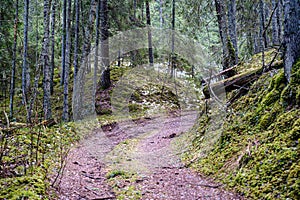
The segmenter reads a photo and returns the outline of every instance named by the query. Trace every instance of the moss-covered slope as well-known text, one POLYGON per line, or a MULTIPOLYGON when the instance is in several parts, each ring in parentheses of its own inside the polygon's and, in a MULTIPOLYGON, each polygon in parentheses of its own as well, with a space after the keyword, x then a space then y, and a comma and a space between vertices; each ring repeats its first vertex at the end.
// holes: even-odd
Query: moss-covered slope
POLYGON ((294 67, 291 82, 287 85, 284 75, 283 69, 276 71, 272 71, 262 75, 259 80, 254 83, 247 94, 236 101, 230 106, 223 128, 222 135, 211 152, 204 157, 200 157, 202 149, 201 139, 206 132, 209 119, 205 114, 200 117, 196 126, 191 132, 194 137, 192 147, 184 157, 187 162, 198 171, 211 176, 224 183, 229 187, 235 188, 239 192, 249 198, 256 199, 300 199, 300 152, 299 148, 300 136, 300 60, 294 67))

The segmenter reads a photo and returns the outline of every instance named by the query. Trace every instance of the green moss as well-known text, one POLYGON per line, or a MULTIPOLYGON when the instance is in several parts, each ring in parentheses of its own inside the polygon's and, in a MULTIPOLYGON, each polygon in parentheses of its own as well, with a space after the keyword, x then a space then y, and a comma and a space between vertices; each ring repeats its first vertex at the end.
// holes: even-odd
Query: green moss
POLYGON ((110 172, 105 176, 109 179, 114 178, 118 176, 124 176, 127 174, 123 171, 118 170, 114 170, 110 172))
POLYGON ((1 170, 4 169, 3 173, 0 174, 0 199, 40 199, 47 198, 47 191, 49 188, 49 183, 47 177, 49 177, 49 172, 56 171, 56 167, 59 167, 61 157, 59 156, 66 154, 71 144, 78 140, 78 136, 74 131, 73 123, 61 125, 55 125, 51 128, 41 127, 41 126, 18 129, 11 130, 9 135, 5 135, 0 130, 0 136, 6 144, 6 147, 1 158, 1 170), (16 168, 15 163, 20 163, 16 168))
POLYGON ((299 199, 300 154, 299 150, 300 136, 300 130, 299 89, 300 83, 299 81, 300 61, 294 67, 292 73, 291 82, 288 84, 285 79, 283 70, 281 68, 273 77, 268 73, 264 74, 252 85, 250 90, 247 94, 236 101, 229 109, 231 111, 228 115, 223 127, 223 133, 210 152, 203 157, 198 155, 202 150, 204 141, 202 137, 209 127, 207 125, 209 120, 206 115, 202 115, 197 122, 197 126, 191 130, 190 137, 194 137, 192 149, 184 154, 184 160, 199 172, 209 175, 246 196, 251 199, 299 199))
POLYGON ((285 87, 281 94, 281 100, 282 104, 286 106, 286 107, 294 105, 296 105, 300 106, 300 61, 298 61, 294 66, 292 70, 292 73, 291 77, 290 84, 285 87))

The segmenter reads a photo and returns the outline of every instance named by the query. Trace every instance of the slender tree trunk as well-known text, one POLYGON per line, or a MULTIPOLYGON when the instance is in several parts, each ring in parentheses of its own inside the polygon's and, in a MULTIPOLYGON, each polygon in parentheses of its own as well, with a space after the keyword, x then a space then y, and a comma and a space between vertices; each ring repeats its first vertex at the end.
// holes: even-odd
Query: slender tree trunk
POLYGON ((153 54, 152 41, 151 23, 151 17, 149 1, 147 0, 146 3, 146 14, 148 29, 148 53, 150 66, 152 67, 154 62, 153 54))
POLYGON ((27 101, 27 93, 29 89, 28 75, 28 71, 27 58, 28 40, 28 25, 29 7, 29 0, 24 0, 24 31, 23 40, 24 38, 23 47, 23 57, 22 76, 22 97, 23 103, 24 105, 27 101))
POLYGON ((272 44, 275 45, 279 45, 279 41, 278 28, 277 20, 278 16, 277 17, 278 13, 278 0, 276 1, 277 0, 272 0, 272 10, 276 9, 275 12, 274 16, 272 18, 272 44))
POLYGON ((63 114, 62 118, 65 122, 69 121, 69 100, 68 102, 69 94, 69 75, 71 59, 71 18, 71 14, 72 0, 68 0, 67 5, 67 11, 66 22, 67 20, 66 27, 66 52, 65 50, 66 58, 65 68, 64 79, 64 89, 63 108, 63 114))
POLYGON ((236 0, 232 0, 228 1, 228 29, 229 33, 233 46, 235 50, 235 63, 233 64, 237 64, 238 62, 238 53, 237 36, 236 19, 236 0))
POLYGON ((160 27, 162 28, 164 24, 163 11, 163 2, 164 4, 163 0, 159 0, 159 8, 160 22, 160 27))
POLYGON ((298 0, 285 0, 284 7, 284 45, 285 49, 284 56, 284 63, 285 75, 288 81, 289 82, 290 82, 292 67, 297 61, 300 57, 300 44, 299 40, 300 36, 300 28, 299 30, 300 22, 300 1, 298 0))
POLYGON ((50 60, 51 65, 50 66, 51 76, 50 80, 51 84, 51 96, 53 93, 53 86, 54 88, 53 81, 54 76, 55 60, 55 27, 56 9, 56 0, 52 0, 53 2, 52 1, 51 18, 51 62, 50 60))
POLYGON ((134 20, 136 20, 136 16, 137 4, 137 0, 133 0, 133 4, 134 14, 134 20))
POLYGON ((260 10, 260 50, 262 53, 262 63, 263 69, 265 66, 265 56, 264 52, 267 45, 267 41, 265 27, 265 12, 264 5, 265 7, 264 0, 260 0, 259 4, 260 10))
POLYGON ((141 10, 141 21, 144 21, 144 3, 142 3, 141 10))
POLYGON ((109 59, 109 43, 108 20, 108 9, 107 0, 99 0, 101 1, 101 5, 100 8, 101 8, 100 12, 101 34, 100 33, 101 37, 100 39, 101 41, 101 58, 103 67, 105 68, 102 74, 101 79, 101 85, 103 89, 106 89, 110 87, 111 83, 110 78, 109 59))
POLYGON ((44 27, 44 35, 42 47, 42 55, 44 75, 43 90, 44 88, 44 100, 43 104, 44 114, 44 118, 47 120, 51 118, 51 75, 49 59, 49 24, 50 16, 49 18, 50 8, 50 0, 44 0, 44 23, 43 21, 44 27))
MULTIPOLYGON (((265 14, 265 29, 264 31, 266 40, 265 47, 266 48, 268 48, 271 41, 268 33, 268 29, 270 25, 268 20, 272 19, 271 17, 272 11, 270 9, 272 5, 268 2, 265 2, 265 10, 264 8, 265 14)), ((271 21, 270 22, 271 24, 271 21)))
POLYGON ((265 31, 265 5, 264 0, 260 0, 259 4, 260 16, 260 38, 261 42, 260 47, 261 45, 261 51, 265 51, 264 50, 267 46, 266 30, 265 32, 264 29, 265 31))
POLYGON ((175 76, 174 75, 175 65, 175 58, 176 60, 175 53, 175 18, 176 20, 175 16, 176 12, 175 14, 176 9, 175 11, 176 7, 175 9, 176 4, 175 0, 173 0, 172 3, 172 33, 171 50, 171 77, 175 76))
MULTIPOLYGON (((96 15, 96 29, 95 46, 95 50, 94 67, 94 85, 93 83, 94 90, 92 91, 96 92, 97 82, 98 66, 99 47, 100 30, 100 8, 101 4, 100 0, 98 0, 96 15)), ((95 99, 95 96, 94 97, 95 99)))
POLYGON ((260 42, 261 44, 258 31, 255 31, 253 35, 253 39, 254 43, 253 44, 254 54, 261 52, 260 51, 260 42))
POLYGON ((90 52, 91 48, 91 40, 94 27, 94 24, 96 15, 97 1, 93 0, 91 2, 91 4, 89 14, 89 18, 88 23, 85 28, 84 30, 83 28, 84 36, 85 36, 84 39, 83 50, 81 60, 81 66, 89 64, 87 63, 88 59, 88 56, 90 52))
POLYGON ((249 31, 247 33, 247 47, 248 53, 249 55, 253 55, 254 51, 253 46, 254 46, 253 43, 253 38, 252 33, 253 32, 249 31))
POLYGON ((283 23, 283 7, 282 0, 278 0, 278 7, 277 12, 279 12, 275 15, 277 15, 277 19, 278 33, 278 39, 280 43, 283 41, 283 32, 282 34, 283 30, 282 31, 283 23))
MULTIPOLYGON (((40 62, 39 57, 39 53, 40 52, 36 51, 36 56, 35 73, 33 87, 32 91, 32 95, 29 102, 29 107, 27 111, 27 123, 32 123, 32 114, 34 106, 35 101, 36 101, 38 90, 40 77, 41 75, 41 70, 43 63, 43 58, 41 54, 42 59, 40 62)), ((36 21, 36 25, 39 26, 39 19, 37 16, 39 15, 38 6, 38 0, 36 0, 35 3, 35 11, 36 21)), ((38 49, 39 43, 39 31, 37 27, 36 29, 36 42, 35 46, 37 50, 38 49)), ((43 79, 43 83, 44 85, 44 81, 43 79)))
MULTIPOLYGON (((74 53, 74 64, 73 62, 74 68, 74 81, 76 77, 78 72, 79 66, 78 67, 79 55, 79 25, 80 21, 79 16, 80 16, 79 9, 79 0, 75 0, 75 11, 76 15, 75 24, 75 36, 74 53)), ((75 84, 75 81, 74 82, 75 84)))
POLYGON ((9 115, 11 119, 13 118, 14 108, 14 103, 15 85, 15 81, 16 63, 16 55, 17 41, 18 23, 19 2, 20 1, 16 0, 15 7, 16 11, 15 9, 14 29, 14 36, 13 53, 12 66, 11 75, 11 79, 10 96, 10 115, 9 115))
POLYGON ((64 83, 65 66, 66 62, 66 31, 66 25, 67 21, 66 20, 67 4, 67 0, 63 0, 63 8, 62 25, 62 49, 61 57, 62 55, 61 72, 61 87, 64 83))

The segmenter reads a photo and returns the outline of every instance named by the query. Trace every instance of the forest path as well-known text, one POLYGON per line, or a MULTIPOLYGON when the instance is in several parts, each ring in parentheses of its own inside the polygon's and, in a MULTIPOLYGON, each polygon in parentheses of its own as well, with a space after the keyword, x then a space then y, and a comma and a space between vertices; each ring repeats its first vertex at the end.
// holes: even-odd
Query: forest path
POLYGON ((134 181, 120 180, 115 176, 114 188, 121 192, 124 199, 136 199, 138 196, 126 196, 128 188, 135 188, 143 199, 157 199, 172 200, 185 199, 189 200, 204 199, 242 199, 235 194, 225 190, 219 185, 208 179, 201 176, 190 169, 185 167, 178 156, 181 150, 175 148, 173 141, 176 137, 185 132, 194 125, 196 117, 195 111, 188 113, 183 113, 179 116, 165 116, 131 122, 126 121, 116 124, 112 127, 105 127, 104 131, 97 131, 91 136, 80 143, 76 148, 72 149, 68 157, 65 170, 58 189, 60 199, 115 199, 117 198, 107 178, 107 174, 122 173, 124 172, 136 174, 134 181))

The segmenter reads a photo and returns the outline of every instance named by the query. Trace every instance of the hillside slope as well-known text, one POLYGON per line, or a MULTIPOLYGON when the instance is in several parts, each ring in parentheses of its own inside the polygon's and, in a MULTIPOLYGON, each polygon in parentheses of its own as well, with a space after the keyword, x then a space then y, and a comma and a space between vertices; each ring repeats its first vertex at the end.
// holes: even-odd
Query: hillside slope
POLYGON ((183 157, 187 164, 203 174, 211 176, 224 183, 229 187, 234 187, 240 193, 251 199, 300 199, 300 152, 299 147, 300 137, 300 61, 294 66, 291 81, 288 85, 285 78, 283 69, 271 71, 262 75, 256 82, 252 84, 247 94, 241 97, 228 107, 228 111, 221 136, 211 152, 203 156, 202 152, 204 148, 203 135, 209 130, 207 125, 210 120, 210 116, 205 114, 199 117, 198 122, 190 133, 192 140, 192 145, 188 151, 183 157))

